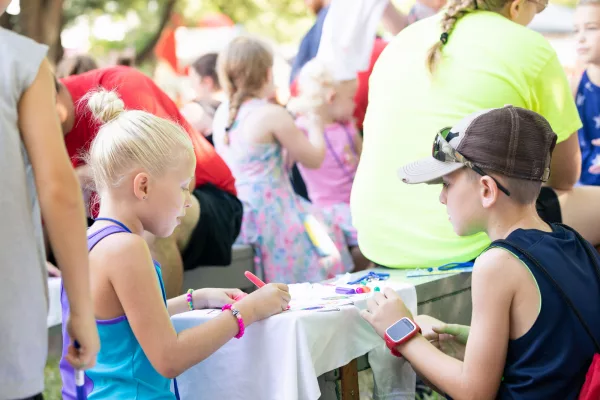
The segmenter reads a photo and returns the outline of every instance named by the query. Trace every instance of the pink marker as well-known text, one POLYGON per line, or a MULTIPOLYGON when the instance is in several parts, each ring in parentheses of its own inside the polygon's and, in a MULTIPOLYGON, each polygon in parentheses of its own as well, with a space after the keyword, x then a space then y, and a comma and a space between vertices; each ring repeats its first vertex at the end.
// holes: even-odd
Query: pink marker
POLYGON ((259 288, 262 288, 264 285, 265 287, 265 282, 264 282, 255 275, 249 271, 247 271, 244 273, 246 278, 259 288))
MULTIPOLYGON (((249 271, 246 271, 244 274, 247 279, 249 280, 259 288, 259 289, 265 286, 265 282, 264 282, 259 278, 255 275, 249 271)), ((289 304, 286 309, 286 310, 290 309, 290 308, 289 304)))

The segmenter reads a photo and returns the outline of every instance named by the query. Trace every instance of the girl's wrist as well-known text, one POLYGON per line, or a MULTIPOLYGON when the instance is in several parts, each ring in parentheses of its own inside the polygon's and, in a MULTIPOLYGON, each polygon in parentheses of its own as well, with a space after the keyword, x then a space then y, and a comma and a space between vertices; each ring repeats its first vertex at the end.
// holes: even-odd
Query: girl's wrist
POLYGON ((197 310, 206 308, 206 300, 204 294, 204 290, 202 289, 193 290, 193 291, 191 295, 193 305, 193 309, 197 310))

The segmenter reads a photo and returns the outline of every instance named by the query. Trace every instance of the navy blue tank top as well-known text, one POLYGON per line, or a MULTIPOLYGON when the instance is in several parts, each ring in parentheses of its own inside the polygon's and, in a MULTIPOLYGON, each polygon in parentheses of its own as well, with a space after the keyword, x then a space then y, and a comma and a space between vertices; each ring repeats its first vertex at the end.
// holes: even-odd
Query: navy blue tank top
MULTIPOLYGON (((509 342, 503 381, 498 393, 497 399, 577 399, 596 349, 592 340, 581 323, 548 277, 511 245, 520 247, 536 259, 547 271, 574 304, 591 330, 596 340, 600 341, 600 284, 595 264, 586 251, 586 243, 580 240, 574 232, 558 224, 552 224, 552 233, 518 229, 509 235, 504 243, 492 243, 491 247, 502 247, 514 254, 528 267, 537 282, 541 296, 541 309, 538 317, 531 329, 523 336, 509 342)), ((600 255, 594 250, 591 255, 600 261, 600 255)))

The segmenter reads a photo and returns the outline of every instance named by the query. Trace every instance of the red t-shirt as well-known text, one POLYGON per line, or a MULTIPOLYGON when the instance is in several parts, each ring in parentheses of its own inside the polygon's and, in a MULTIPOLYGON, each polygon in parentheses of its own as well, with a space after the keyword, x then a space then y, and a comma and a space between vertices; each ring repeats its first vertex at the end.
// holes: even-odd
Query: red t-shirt
MULTIPOLYGON (((354 115, 358 129, 363 130, 363 123, 368 103, 369 79, 375 64, 378 58, 387 45, 389 43, 380 38, 376 38, 374 44, 371 56, 369 69, 365 71, 358 73, 357 78, 358 82, 358 86, 355 98, 355 108, 354 115)), ((297 83, 297 79, 295 79, 290 86, 290 91, 292 96, 296 96, 298 92, 297 83)))
POLYGON ((116 91, 125 104, 125 109, 146 111, 156 116, 171 120, 179 124, 187 131, 193 143, 197 162, 195 173, 197 187, 206 183, 210 183, 223 190, 236 195, 233 176, 227 165, 205 138, 193 129, 180 113, 175 103, 148 77, 142 73, 132 68, 123 66, 119 66, 90 71, 80 75, 67 77, 61 80, 71 95, 75 106, 75 121, 72 129, 65 137, 66 146, 74 168, 84 163, 80 156, 88 150, 99 129, 100 125, 93 117, 87 108, 86 103, 80 101, 89 91, 99 88, 116 91))

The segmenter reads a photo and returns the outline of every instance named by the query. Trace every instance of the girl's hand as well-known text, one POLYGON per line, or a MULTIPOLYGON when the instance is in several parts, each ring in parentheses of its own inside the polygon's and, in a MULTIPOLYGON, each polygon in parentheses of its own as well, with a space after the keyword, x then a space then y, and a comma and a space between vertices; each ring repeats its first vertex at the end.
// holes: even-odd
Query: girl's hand
POLYGON ((247 326, 254 322, 262 320, 276 314, 280 313, 286 309, 291 298, 288 286, 284 284, 278 284, 270 283, 248 295, 238 302, 236 307, 242 315, 247 326))
POLYGON ((193 301, 196 309, 211 308, 221 308, 227 304, 232 304, 243 297, 247 294, 238 289, 205 288, 193 291, 193 301))

